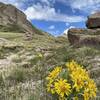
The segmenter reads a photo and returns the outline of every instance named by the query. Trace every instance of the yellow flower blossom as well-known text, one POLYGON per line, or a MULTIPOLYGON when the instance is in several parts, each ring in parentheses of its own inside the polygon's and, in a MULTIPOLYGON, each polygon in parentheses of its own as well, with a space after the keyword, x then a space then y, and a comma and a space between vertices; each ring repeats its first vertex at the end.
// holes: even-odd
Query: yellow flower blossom
POLYGON ((54 87, 52 83, 48 83, 50 84, 47 84, 47 91, 52 93, 53 95, 55 92, 55 91, 54 87))
POLYGON ((84 96, 84 100, 89 100, 90 96, 89 98, 89 93, 85 91, 84 90, 83 98, 84 96))
POLYGON ((67 67, 69 71, 75 71, 78 66, 76 62, 73 60, 71 62, 67 62, 66 64, 66 68, 67 67))
POLYGON ((39 52, 38 57, 42 58, 44 56, 40 53, 39 52))
POLYGON ((55 81, 54 88, 55 86, 55 91, 56 91, 59 96, 60 94, 60 97, 64 97, 64 95, 68 95, 67 96, 71 93, 71 87, 69 83, 66 82, 68 81, 64 79, 60 79, 59 81, 58 79, 56 83, 55 81))
POLYGON ((85 91, 87 91, 88 92, 90 97, 93 98, 91 97, 96 97, 96 94, 97 90, 95 82, 93 80, 89 79, 90 80, 86 80, 88 81, 86 85, 85 86, 85 91))
POLYGON ((59 96, 59 100, 63 100, 67 99, 67 97, 73 99, 73 100, 77 100, 81 98, 75 97, 73 97, 71 98, 70 96, 75 94, 76 97, 76 92, 78 94, 82 94, 84 99, 85 100, 89 100, 94 97, 96 97, 96 94, 97 90, 95 82, 90 78, 88 72, 83 67, 73 60, 70 62, 66 63, 66 67, 68 67, 63 69, 67 71, 63 71, 62 67, 57 67, 51 72, 50 73, 47 78, 48 82, 47 86, 47 90, 51 92, 53 94, 58 94, 59 96), (68 74, 67 78, 69 79, 69 84, 67 81, 66 77, 63 75, 65 75, 68 74))
POLYGON ((86 76, 84 75, 83 77, 83 74, 78 71, 74 71, 76 72, 71 73, 71 75, 70 75, 74 84, 74 89, 75 87, 78 92, 79 90, 79 89, 83 88, 84 84, 85 84, 86 76))
POLYGON ((79 64, 74 61, 67 63, 66 65, 68 68, 70 72, 70 75, 74 84, 73 88, 76 88, 76 91, 78 91, 82 88, 84 87, 85 82, 88 78, 89 76, 85 69, 83 69, 83 67, 79 65, 79 64))
POLYGON ((47 80, 51 80, 56 78, 58 76, 62 69, 61 67, 57 67, 51 72, 50 73, 47 78, 47 80))

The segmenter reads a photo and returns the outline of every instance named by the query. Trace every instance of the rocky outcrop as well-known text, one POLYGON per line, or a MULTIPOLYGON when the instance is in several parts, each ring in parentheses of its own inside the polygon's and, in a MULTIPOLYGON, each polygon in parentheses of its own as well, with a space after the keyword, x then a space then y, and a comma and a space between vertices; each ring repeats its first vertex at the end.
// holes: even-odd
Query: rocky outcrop
POLYGON ((8 4, 0 3, 0 31, 11 31, 22 32, 28 34, 28 38, 33 36, 34 33, 40 34, 41 33, 42 35, 42 32, 38 31, 39 30, 34 27, 33 26, 27 19, 25 14, 14 6, 10 4, 8 4))
POLYGON ((91 28, 89 29, 94 28, 100 28, 100 12, 96 12, 98 13, 92 14, 92 15, 88 17, 88 19, 86 23, 87 28, 91 28))
POLYGON ((71 45, 93 45, 97 44, 100 45, 100 29, 94 29, 96 30, 90 29, 78 29, 72 28, 74 29, 70 29, 68 32, 68 38, 71 45))
POLYGON ((84 45, 87 46, 88 45, 88 46, 96 46, 97 47, 99 46, 100 47, 100 29, 99 26, 100 26, 100 19, 98 20, 98 18, 100 18, 99 13, 94 14, 88 18, 95 18, 93 16, 99 17, 92 22, 91 21, 90 19, 88 19, 88 21, 87 21, 87 26, 88 26, 88 28, 92 28, 92 29, 77 29, 77 28, 73 28, 68 30, 68 39, 71 45, 80 46, 84 45), (96 23, 96 20, 98 20, 96 23), (90 23, 92 23, 91 25, 90 23), (90 21, 90 23, 89 22, 90 21), (98 15, 98 16, 97 15, 98 15), (92 26, 91 26, 92 25, 92 26))

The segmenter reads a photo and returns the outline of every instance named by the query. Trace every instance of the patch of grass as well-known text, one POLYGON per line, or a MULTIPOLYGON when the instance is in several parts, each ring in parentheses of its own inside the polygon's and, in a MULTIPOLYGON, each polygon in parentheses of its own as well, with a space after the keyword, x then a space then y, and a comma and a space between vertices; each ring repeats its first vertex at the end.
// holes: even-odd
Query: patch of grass
POLYGON ((7 40, 12 40, 20 38, 22 39, 23 35, 22 33, 18 33, 10 32, 0 32, 0 38, 9 39, 7 40))
POLYGON ((23 30, 20 26, 16 25, 12 25, 6 26, 0 25, 0 31, 3 32, 21 32, 19 33, 23 32, 23 30))
POLYGON ((41 79, 41 71, 40 67, 36 66, 29 68, 25 68, 22 66, 18 66, 18 67, 13 69, 12 71, 6 78, 7 81, 12 82, 9 84, 13 85, 17 84, 21 82, 24 82, 22 83, 32 80, 36 80, 41 79))
MULTIPOLYGON (((33 34, 34 34, 33 39, 29 41, 23 39, 24 35, 23 33, 7 32, 0 32, 0 38, 2 38, 6 39, 10 41, 7 46, 6 42, 0 49, 0 57, 3 59, 7 53, 9 56, 13 55, 12 59, 13 63, 17 66, 17 68, 15 67, 11 70, 6 78, 2 80, 2 77, 0 77, 0 82, 5 82, 3 89, 4 91, 0 92, 2 94, 2 98, 0 98, 0 100, 38 100, 38 99, 44 100, 46 94, 42 94, 41 93, 45 93, 41 90, 46 89, 46 87, 41 85, 39 86, 37 81, 44 81, 47 73, 48 73, 48 71, 56 66, 64 64, 66 64, 64 63, 73 59, 77 61, 80 64, 86 67, 91 65, 90 60, 88 59, 93 59, 95 55, 100 55, 100 51, 94 48, 87 47, 75 48, 69 45, 67 38, 63 37, 57 37, 57 38, 47 35, 44 32, 43 34, 39 33, 41 30, 38 33, 37 29, 33 34), (26 87, 28 85, 26 84, 31 84, 35 82, 36 82, 37 86, 35 90, 31 90, 34 88, 30 86, 28 86, 28 89, 22 87, 23 83, 26 87), (36 56, 39 52, 42 53, 44 58, 42 58, 36 57, 36 56), (6 99, 4 98, 5 94, 8 98, 6 99), (12 86, 15 90, 15 91, 12 90, 12 86), (40 93, 41 95, 42 95, 42 99, 40 97, 40 93), (13 44, 16 43, 17 45, 13 44)), ((53 99, 52 97, 48 96, 47 97, 48 100, 53 99)), ((2 73, 5 74, 5 73, 6 72, 2 73)))
POLYGON ((5 86, 4 83, 4 79, 2 74, 0 74, 0 88, 4 87, 5 86))
POLYGON ((58 64, 56 63, 60 64, 62 62, 66 62, 74 59, 75 60, 81 64, 85 66, 88 66, 92 64, 89 62, 90 57, 91 58, 92 58, 97 55, 100 54, 100 51, 93 48, 88 47, 76 48, 71 47, 67 45, 60 48, 56 49, 55 48, 53 55, 52 54, 51 58, 49 57, 51 60, 52 58, 51 63, 53 63, 58 64))
POLYGON ((10 57, 11 58, 13 62, 18 63, 22 61, 21 57, 17 54, 15 54, 10 57))
POLYGON ((9 79, 11 81, 16 83, 23 82, 26 80, 27 71, 21 68, 20 69, 16 68, 17 69, 14 69, 10 75, 9 75, 7 79, 9 79))

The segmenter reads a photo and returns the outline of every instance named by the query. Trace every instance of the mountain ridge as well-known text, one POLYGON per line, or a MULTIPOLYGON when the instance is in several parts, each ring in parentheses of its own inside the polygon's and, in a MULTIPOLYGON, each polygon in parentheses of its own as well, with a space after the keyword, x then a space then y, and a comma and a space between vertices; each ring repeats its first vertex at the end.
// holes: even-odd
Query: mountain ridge
POLYGON ((31 24, 31 22, 27 20, 27 18, 25 14, 20 10, 18 9, 14 6, 10 4, 8 4, 0 3, 0 31, 3 31, 8 32, 6 31, 10 32, 8 31, 19 32, 27 33, 25 34, 29 36, 30 37, 31 37, 35 34, 45 35, 44 34, 44 33, 31 24))

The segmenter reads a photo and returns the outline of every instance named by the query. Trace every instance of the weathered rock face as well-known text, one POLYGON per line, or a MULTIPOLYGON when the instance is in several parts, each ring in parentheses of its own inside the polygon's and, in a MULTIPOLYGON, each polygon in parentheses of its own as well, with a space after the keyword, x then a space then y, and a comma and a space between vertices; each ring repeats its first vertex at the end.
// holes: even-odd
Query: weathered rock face
POLYGON ((76 46, 85 45, 96 45, 97 46, 98 45, 99 47, 100 43, 100 29, 94 29, 96 30, 90 29, 70 29, 68 32, 68 37, 69 41, 71 44, 72 45, 78 45, 76 46))
POLYGON ((86 45, 90 46, 94 46, 98 47, 99 46, 100 48, 100 13, 95 13, 97 14, 92 14, 94 15, 90 16, 87 22, 87 27, 92 29, 75 29, 77 28, 69 29, 68 32, 68 39, 71 45, 79 46, 86 45))
POLYGON ((88 17, 88 19, 86 23, 87 28, 91 28, 89 29, 94 28, 100 28, 100 12, 96 12, 98 13, 92 14, 92 15, 88 17))
POLYGON ((15 7, 13 5, 0 3, 0 30, 4 29, 2 30, 6 31, 9 30, 10 31, 14 31, 15 30, 19 31, 24 32, 29 35, 32 35, 33 33, 37 33, 36 32, 33 27, 31 23, 27 20, 26 15, 21 11, 15 7))
POLYGON ((68 39, 71 45, 73 45, 79 43, 80 37, 79 35, 77 35, 77 32, 79 32, 79 30, 76 29, 69 29, 69 31, 68 31, 68 39), (76 32, 76 33, 75 32, 76 32), (75 34, 74 34, 75 33, 75 34))

